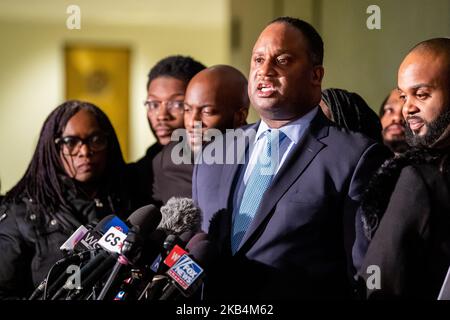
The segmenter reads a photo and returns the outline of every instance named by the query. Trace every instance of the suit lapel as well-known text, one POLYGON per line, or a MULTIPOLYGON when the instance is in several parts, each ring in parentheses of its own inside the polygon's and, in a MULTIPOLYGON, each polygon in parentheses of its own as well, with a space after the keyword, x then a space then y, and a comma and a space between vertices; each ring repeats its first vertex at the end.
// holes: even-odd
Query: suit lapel
POLYGON ((306 169, 315 157, 326 145, 318 140, 328 135, 328 126, 323 126, 326 121, 325 117, 320 110, 311 123, 310 127, 299 142, 289 154, 285 162, 275 177, 271 185, 266 191, 267 196, 263 197, 258 210, 251 224, 244 237, 238 250, 239 251, 245 246, 252 244, 249 240, 258 236, 258 230, 263 231, 262 225, 268 218, 271 213, 273 213, 273 209, 279 200, 306 169))
POLYGON ((255 138, 255 134, 260 122, 255 123, 257 124, 252 125, 247 129, 245 131, 250 134, 248 135, 249 139, 246 139, 245 136, 239 137, 230 142, 226 143, 225 151, 224 155, 233 153, 235 156, 232 164, 227 164, 223 165, 223 167, 220 178, 222 189, 220 193, 221 198, 220 200, 224 207, 228 207, 229 202, 234 192, 234 182, 237 174, 242 163, 244 163, 242 157, 249 157, 246 151, 249 145, 249 143, 253 143, 255 138), (240 141, 237 139, 245 139, 245 145, 245 151, 241 153, 239 157, 236 155, 236 146, 240 141))
POLYGON ((231 250, 229 245, 232 219, 232 211, 229 205, 234 195, 235 189, 237 187, 235 182, 237 173, 239 174, 241 166, 245 165, 245 157, 249 157, 247 150, 249 146, 249 143, 253 143, 256 135, 256 131, 260 123, 260 121, 245 129, 246 135, 241 137, 237 137, 225 144, 224 149, 224 155, 234 154, 235 156, 232 163, 229 164, 225 163, 222 167, 220 182, 219 202, 222 208, 228 208, 220 212, 220 222, 219 241, 222 245, 220 247, 228 252, 231 250), (236 155, 236 145, 240 142, 242 142, 241 139, 245 139, 245 151, 239 155, 236 155))

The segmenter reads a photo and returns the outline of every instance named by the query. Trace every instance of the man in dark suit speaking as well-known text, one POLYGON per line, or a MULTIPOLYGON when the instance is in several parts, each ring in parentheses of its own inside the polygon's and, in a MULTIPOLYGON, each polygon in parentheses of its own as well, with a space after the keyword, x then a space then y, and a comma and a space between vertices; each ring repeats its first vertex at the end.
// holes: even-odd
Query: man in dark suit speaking
POLYGON ((203 212, 203 229, 208 232, 220 255, 215 265, 211 266, 205 289, 205 298, 290 299, 336 297, 343 298, 352 296, 352 282, 358 263, 352 257, 357 222, 355 218, 361 195, 369 178, 389 154, 384 147, 360 134, 342 131, 326 118, 318 106, 321 98, 321 82, 324 74, 323 63, 323 41, 312 25, 298 19, 283 17, 273 21, 261 33, 253 49, 249 79, 248 94, 262 121, 244 128, 245 134, 231 138, 225 137, 224 150, 227 160, 221 163, 195 165, 193 177, 193 197, 203 212), (230 154, 244 140, 246 146, 242 162, 238 152, 234 162, 229 161, 230 154))

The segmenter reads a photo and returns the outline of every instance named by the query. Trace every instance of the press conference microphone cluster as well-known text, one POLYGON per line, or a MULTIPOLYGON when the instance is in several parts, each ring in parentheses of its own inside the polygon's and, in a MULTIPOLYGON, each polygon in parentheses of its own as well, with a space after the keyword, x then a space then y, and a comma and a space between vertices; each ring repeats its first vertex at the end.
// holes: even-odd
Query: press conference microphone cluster
POLYGON ((185 253, 184 248, 188 242, 195 234, 199 232, 201 225, 201 212, 194 204, 191 198, 177 198, 173 197, 160 209, 162 217, 161 221, 153 236, 157 235, 161 238, 153 241, 152 246, 147 246, 145 254, 142 254, 147 258, 146 263, 151 264, 145 268, 144 277, 132 277, 126 280, 121 288, 117 293, 114 299, 117 300, 134 299, 143 300, 152 300, 154 295, 162 288, 158 287, 166 282, 159 279, 165 280, 163 274, 168 269, 167 262, 171 265, 169 261, 185 253), (176 248, 174 252, 171 251, 176 248))
POLYGON ((146 296, 144 288, 148 288, 152 282, 155 275, 160 275, 167 271, 176 261, 175 257, 179 257, 188 251, 172 252, 175 246, 180 249, 187 247, 188 241, 200 230, 201 220, 200 210, 196 208, 191 199, 185 198, 172 198, 161 208, 161 212, 153 205, 146 206, 137 210, 129 217, 126 224, 115 216, 109 216, 103 219, 96 225, 78 228, 74 233, 60 248, 67 254, 65 258, 57 262, 53 268, 58 269, 53 274, 60 275, 52 282, 50 276, 35 290, 36 294, 29 299, 64 299, 69 300, 92 299, 112 299, 116 300, 133 299, 146 296), (82 282, 75 288, 69 283, 70 278, 65 269, 67 265, 74 263, 79 264, 79 278, 82 282), (173 258, 172 264, 166 265, 163 261, 167 262, 173 258))
POLYGON ((134 218, 133 225, 124 241, 120 251, 115 255, 116 260, 114 266, 96 299, 101 300, 109 300, 114 298, 115 300, 136 299, 147 282, 151 281, 156 272, 149 267, 151 263, 166 256, 175 244, 185 245, 190 238, 200 229, 201 221, 200 211, 193 203, 192 199, 184 198, 171 198, 159 211, 153 206, 148 206, 138 214, 140 209, 133 213, 134 218), (128 291, 122 289, 125 285, 128 291))
POLYGON ((159 299, 160 300, 176 300, 182 296, 188 298, 194 295, 200 288, 206 275, 205 270, 214 263, 217 257, 217 252, 210 241, 208 240, 207 235, 203 233, 199 233, 192 238, 186 246, 186 253, 179 258, 170 268, 166 273, 169 279, 168 283, 164 288, 159 299))
POLYGON ((126 220, 131 227, 127 235, 113 228, 98 241, 104 250, 99 257, 97 262, 94 261, 90 267, 89 263, 84 267, 86 270, 84 275, 82 267, 80 274, 82 281, 82 289, 73 291, 66 299, 70 300, 83 299, 104 299, 111 286, 116 285, 118 281, 122 279, 121 265, 126 265, 131 261, 135 262, 139 259, 142 246, 146 239, 146 235, 155 229, 161 219, 161 215, 158 209, 153 205, 149 205, 138 209, 126 220), (106 275, 109 278, 103 283, 106 275), (101 290, 98 297, 96 293, 101 290), (88 288, 89 292, 84 288, 88 288))
POLYGON ((89 224, 86 227, 82 225, 61 245, 60 249, 63 253, 65 257, 57 261, 50 270, 48 275, 40 284, 29 298, 29 300, 40 299, 45 299, 66 280, 67 276, 65 272, 68 265, 73 264, 79 264, 91 258, 95 255, 95 251, 100 248, 97 244, 98 239, 112 226, 127 231, 128 228, 126 224, 117 217, 113 215, 110 215, 103 218, 99 223, 98 220, 94 220, 89 224), (52 271, 59 272, 59 277, 49 285, 50 277, 53 273, 52 271))
POLYGON ((161 220, 161 213, 153 206, 148 206, 139 209, 136 211, 134 224, 132 228, 124 241, 115 265, 104 286, 97 299, 98 300, 103 300, 117 279, 122 268, 128 265, 134 265, 141 257, 147 235, 155 230, 161 220), (150 207, 151 210, 147 209, 150 207))
MULTIPOLYGON (((105 244, 114 244, 114 241, 118 245, 121 238, 124 239, 135 219, 137 215, 131 214, 126 223, 114 215, 110 215, 102 219, 95 227, 86 228, 82 226, 78 228, 60 248, 66 255, 66 257, 58 261, 51 269, 45 280, 37 287, 35 291, 29 299, 58 299, 62 298, 72 290, 69 282, 70 278, 65 269, 72 263, 77 263, 81 267, 78 278, 82 279, 82 286, 90 285, 98 280, 101 269, 104 272, 108 271, 112 266, 107 267, 111 262, 110 254, 104 250, 105 244), (52 270, 59 271, 59 277, 54 281, 50 281, 50 275, 57 273, 52 270), (84 264, 85 260, 89 260, 88 262, 84 264)), ((75 291, 79 293, 81 289, 75 291)))

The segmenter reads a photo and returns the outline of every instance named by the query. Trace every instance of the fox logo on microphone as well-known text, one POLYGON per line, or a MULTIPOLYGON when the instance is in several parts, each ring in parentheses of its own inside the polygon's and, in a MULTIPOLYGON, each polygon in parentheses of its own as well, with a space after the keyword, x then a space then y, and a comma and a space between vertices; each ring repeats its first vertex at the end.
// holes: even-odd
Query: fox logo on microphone
POLYGON ((203 273, 203 269, 193 260, 189 256, 185 254, 178 260, 176 264, 172 266, 167 273, 173 280, 185 290, 192 286, 195 282, 203 273))

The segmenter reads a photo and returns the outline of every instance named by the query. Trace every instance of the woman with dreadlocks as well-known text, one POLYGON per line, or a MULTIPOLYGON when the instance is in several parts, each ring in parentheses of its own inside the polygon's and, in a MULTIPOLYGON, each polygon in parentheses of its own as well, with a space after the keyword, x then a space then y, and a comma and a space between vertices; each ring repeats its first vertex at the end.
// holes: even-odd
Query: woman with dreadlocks
POLYGON ((320 104, 321 109, 328 118, 336 123, 336 125, 347 130, 359 132, 379 142, 382 142, 382 135, 381 137, 382 128, 381 123, 377 115, 369 106, 361 96, 356 93, 347 91, 343 89, 330 88, 322 91, 322 98, 320 104))
POLYGON ((63 257, 58 247, 81 225, 85 225, 95 220, 99 220, 109 214, 116 214, 123 219, 138 205, 127 195, 124 171, 125 165, 116 134, 107 116, 96 105, 79 101, 67 101, 56 108, 47 118, 42 128, 37 146, 28 168, 20 181, 7 193, 0 211, 0 299, 11 298, 23 298, 30 294, 35 286, 43 280, 53 264, 63 257))

